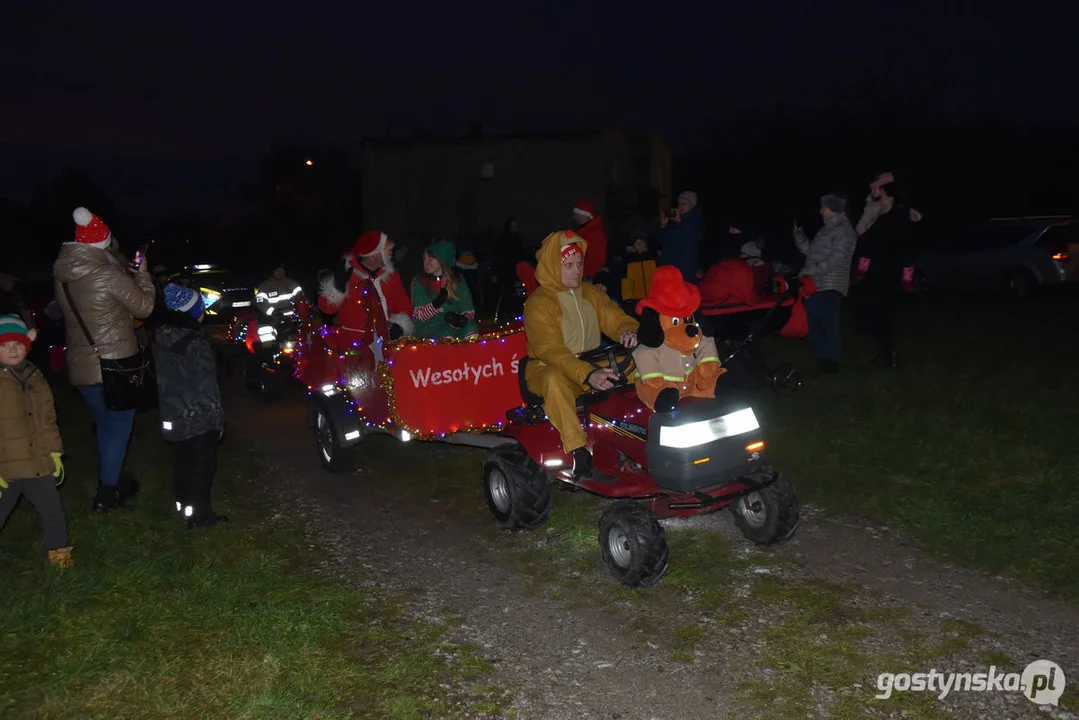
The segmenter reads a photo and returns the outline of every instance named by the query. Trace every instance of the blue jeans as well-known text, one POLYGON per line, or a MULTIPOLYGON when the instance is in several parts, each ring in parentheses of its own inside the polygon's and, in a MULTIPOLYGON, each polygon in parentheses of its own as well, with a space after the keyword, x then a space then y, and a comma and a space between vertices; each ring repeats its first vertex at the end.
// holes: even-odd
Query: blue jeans
POLYGON ((838 363, 841 355, 841 343, 839 323, 841 296, 839 291, 818 291, 805 299, 808 324, 808 339, 817 360, 838 363))
POLYGON ((99 466, 99 482, 107 486, 116 486, 124 463, 135 414, 135 410, 113 411, 106 407, 102 385, 77 385, 78 390, 88 405, 92 419, 95 425, 99 466))

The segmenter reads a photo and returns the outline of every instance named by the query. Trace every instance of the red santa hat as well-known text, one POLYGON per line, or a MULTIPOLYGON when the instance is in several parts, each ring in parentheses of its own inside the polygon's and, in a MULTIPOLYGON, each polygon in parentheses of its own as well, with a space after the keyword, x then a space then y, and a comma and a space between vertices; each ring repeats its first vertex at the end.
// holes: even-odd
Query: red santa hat
POLYGON ((351 255, 358 258, 384 253, 388 240, 388 235, 379 231, 367 231, 358 238, 351 251, 351 255))
POLYGON ((73 212, 73 219, 76 224, 75 233, 75 241, 84 244, 103 249, 109 246, 112 238, 110 228, 99 218, 84 207, 78 207, 73 212))
POLYGON ((660 314, 670 317, 686 318, 692 316, 700 306, 701 299, 700 292, 697 286, 684 280, 680 270, 673 266, 662 266, 655 271, 647 296, 638 302, 636 309, 638 316, 642 313, 644 308, 651 308, 660 314))
POLYGON ((595 208, 593 202, 587 199, 582 199, 576 203, 573 209, 574 213, 589 219, 593 219, 595 212, 595 208))

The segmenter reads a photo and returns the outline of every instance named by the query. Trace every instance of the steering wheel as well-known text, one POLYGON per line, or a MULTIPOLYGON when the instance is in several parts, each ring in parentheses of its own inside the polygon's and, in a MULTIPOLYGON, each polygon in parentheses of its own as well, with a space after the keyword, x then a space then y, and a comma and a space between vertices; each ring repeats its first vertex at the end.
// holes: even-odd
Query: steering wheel
POLYGON ((626 374, 632 363, 632 350, 619 344, 613 344, 606 347, 601 347, 579 354, 578 358, 589 363, 596 369, 614 369, 618 374, 618 381, 611 387, 619 387, 630 384, 626 374), (600 364, 605 360, 607 364, 600 364))

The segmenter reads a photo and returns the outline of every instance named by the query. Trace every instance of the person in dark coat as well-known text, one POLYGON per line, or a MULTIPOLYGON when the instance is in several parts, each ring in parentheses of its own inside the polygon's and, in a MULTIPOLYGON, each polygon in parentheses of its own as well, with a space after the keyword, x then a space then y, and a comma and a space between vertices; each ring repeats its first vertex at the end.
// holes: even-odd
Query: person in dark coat
POLYGON ((911 247, 913 232, 911 213, 902 196, 900 187, 893 181, 879 188, 880 212, 875 221, 860 241, 858 255, 869 259, 869 266, 863 280, 861 309, 859 326, 862 332, 875 336, 878 345, 877 352, 872 362, 874 366, 884 368, 898 368, 899 356, 895 340, 896 315, 902 290, 902 278, 906 257, 911 247))
POLYGON ((176 451, 173 480, 177 511, 183 514, 189 528, 213 526, 228 519, 212 511, 211 490, 217 462, 217 446, 224 429, 224 413, 217 377, 215 355, 200 323, 205 311, 201 296, 189 287, 169 283, 163 292, 167 309, 154 314, 152 320, 153 354, 156 366, 163 437, 173 445, 176 451))
POLYGON ((618 280, 609 289, 628 314, 635 315, 635 305, 646 296, 657 268, 657 253, 649 246, 647 233, 642 230, 636 230, 630 236, 630 243, 611 258, 612 271, 611 275, 618 280))
POLYGON ((660 259, 659 266, 672 265, 678 268, 686 281, 694 283, 698 280, 699 258, 699 247, 703 231, 701 212, 697 205, 698 200, 696 192, 684 191, 679 196, 677 206, 672 216, 663 213, 660 218, 660 228, 656 236, 660 259))

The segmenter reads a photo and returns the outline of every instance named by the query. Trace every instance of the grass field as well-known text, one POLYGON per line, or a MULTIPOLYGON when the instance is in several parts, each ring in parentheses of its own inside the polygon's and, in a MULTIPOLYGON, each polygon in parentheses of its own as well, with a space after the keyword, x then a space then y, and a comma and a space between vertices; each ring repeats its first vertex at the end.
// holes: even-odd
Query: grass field
POLYGON ((88 421, 79 402, 56 383, 68 456, 68 479, 62 491, 74 546, 75 567, 63 572, 46 566, 37 515, 23 502, 0 535, 0 574, 4 579, 3 610, 0 614, 0 716, 7 718, 104 718, 212 717, 233 718, 409 718, 456 715, 461 704, 497 708, 497 701, 470 693, 464 686, 487 673, 488 665, 468 647, 447 647, 445 628, 411 622, 403 611, 405 600, 368 591, 350 591, 303 570, 317 565, 317 558, 302 537, 302 518, 267 524, 253 485, 264 482, 242 446, 225 446, 217 484, 231 522, 208 531, 188 532, 170 511, 168 450, 159 438, 153 416, 142 417, 129 466, 143 479, 137 506, 97 518, 88 513, 94 478, 88 421))
MULTIPOLYGON (((904 363, 898 371, 871 371, 872 342, 847 331, 843 374, 808 383, 795 395, 779 397, 765 391, 750 397, 765 419, 772 461, 794 479, 801 499, 833 514, 867 518, 902 530, 936 556, 995 573, 1002 573, 1074 600, 1079 598, 1079 544, 1073 520, 1079 507, 1079 445, 1073 440, 1077 391, 1071 382, 1079 304, 1071 297, 1052 296, 1020 301, 1007 298, 905 298, 899 337, 904 363)), ((627 638, 663 644, 672 662, 685 663, 722 654, 730 632, 744 633, 764 616, 765 629, 747 631, 761 650, 741 684, 742 700, 761 718, 805 717, 822 693, 829 694, 833 717, 858 718, 869 712, 908 712, 911 718, 950 717, 930 697, 911 694, 876 702, 867 691, 878 672, 972 663, 1022 670, 1022 661, 1006 656, 982 628, 962 621, 932 618, 845 585, 792 579, 779 556, 756 552, 745 555, 713 532, 669 532, 673 566, 661 586, 641 593, 587 579, 603 576, 595 525, 604 503, 583 494, 556 493, 551 520, 542 529, 522 535, 503 552, 518 560, 535 593, 547 593, 565 610, 597 604, 624 618, 627 638), (688 601, 688 620, 672 620, 670 607, 688 601)), ((440 449, 442 474, 420 470, 409 480, 421 493, 440 497, 445 512, 486 513, 475 487, 478 451, 440 449)), ((813 365, 805 343, 769 339, 763 348, 769 361, 793 360, 806 369, 813 365)), ((391 442, 379 447, 378 466, 398 467, 413 449, 391 442)), ((1074 692, 1065 693, 1061 706, 1075 708, 1074 692)), ((854 297, 844 306, 845 319, 853 317, 854 297)))
MULTIPOLYGON (((837 514, 861 517, 900 528, 935 555, 994 573, 1005 574, 1073 599, 1079 599, 1079 534, 1074 527, 1079 511, 1079 391, 1074 372, 1079 365, 1079 295, 1055 293, 1036 298, 907 296, 903 299, 898 335, 903 367, 892 372, 868 368, 876 347, 870 339, 857 336, 851 328, 857 296, 850 297, 843 306, 845 330, 843 372, 838 376, 808 381, 796 394, 780 397, 765 389, 747 397, 764 419, 770 461, 794 480, 800 499, 837 514)), ((416 482, 426 493, 475 504, 472 474, 477 453, 458 451, 461 485, 429 480, 417 473, 416 482)), ((807 342, 765 338, 762 354, 772 364, 790 360, 807 371, 814 366, 807 342)), ((389 445, 377 463, 389 467, 405 458, 408 449, 389 445)))
MULTIPOLYGON (((135 508, 103 517, 89 516, 92 450, 83 407, 56 384, 69 450, 69 482, 62 490, 71 525, 77 566, 63 574, 45 566, 36 516, 23 506, 0 535, 5 610, 0 616, 0 717, 151 718, 183 714, 204 717, 452 717, 463 702, 498 710, 498 699, 470 694, 490 669, 470 647, 444 653, 445 628, 411 622, 404 612, 407 599, 354 593, 302 570, 318 563, 301 534, 302 519, 266 526, 263 508, 250 505, 258 469, 237 445, 224 452, 219 484, 234 522, 207 532, 188 533, 169 512, 167 466, 155 464, 166 451, 146 417, 131 461, 146 487, 135 508)), ((1079 305, 1075 298, 1052 296, 1027 300, 906 298, 900 328, 903 367, 897 371, 870 371, 871 342, 848 335, 843 374, 808 384, 792 397, 752 396, 766 423, 772 461, 794 479, 801 499, 836 514, 864 517, 901 529, 932 553, 959 563, 1011 576, 1071 599, 1079 599, 1079 545, 1074 520, 1079 509, 1079 445, 1075 441, 1074 337, 1079 305)), ((741 632, 749 618, 745 600, 771 623, 756 636, 761 655, 742 685, 744 697, 764 717, 803 717, 819 687, 836 689, 835 717, 862 717, 866 695, 848 690, 880 668, 916 668, 953 655, 1006 666, 1012 659, 981 654, 979 628, 909 617, 901 607, 852 601, 849 586, 786 581, 781 559, 760 552, 746 557, 713 533, 670 532, 673 566, 660 588, 634 593, 610 583, 589 587, 584 578, 602 573, 594 525, 603 503, 582 494, 559 493, 549 526, 517 538, 505 549, 539 590, 553 591, 564 609, 595 602, 625 615, 627 637, 665 640, 672 663, 693 662, 699 653, 722 653, 727 632, 741 632), (710 619, 655 626, 675 597, 710 619), (872 649, 881 643, 902 649, 886 654, 872 649)), ((370 474, 411 467, 401 491, 439 500, 439 513, 487 513, 479 489, 478 450, 396 443, 383 438, 371 440, 379 455, 364 461, 370 474)), ((766 358, 810 364, 806 344, 768 340, 766 358)), ((910 695, 887 707, 938 718, 926 698, 910 695)))
MULTIPOLYGON (((1079 535, 1074 526, 1079 507, 1079 444, 1076 440, 1079 392, 1074 379, 1079 344, 1076 340, 1079 302, 1074 296, 1055 294, 1033 299, 908 297, 904 305, 899 333, 902 367, 897 371, 874 371, 866 368, 874 345, 848 332, 843 374, 808 384, 791 397, 762 396, 775 463, 794 476, 801 498, 835 513, 863 516, 904 529, 934 554, 991 572, 1005 574, 1073 599, 1079 598, 1079 535)), ((806 361, 806 349, 777 339, 765 346, 773 358, 792 356, 806 361)), ((843 311, 852 317, 853 299, 843 311)))

